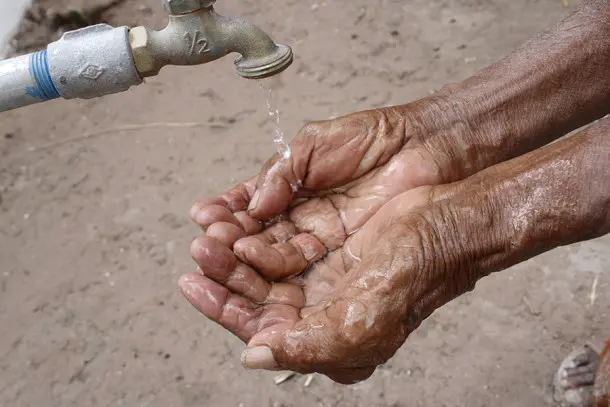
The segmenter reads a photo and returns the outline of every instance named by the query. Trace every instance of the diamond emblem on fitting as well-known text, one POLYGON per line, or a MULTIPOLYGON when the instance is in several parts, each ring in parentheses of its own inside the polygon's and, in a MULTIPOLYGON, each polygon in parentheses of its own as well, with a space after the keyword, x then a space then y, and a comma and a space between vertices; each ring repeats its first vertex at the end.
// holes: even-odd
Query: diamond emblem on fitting
POLYGON ((81 75, 85 78, 95 80, 97 79, 103 74, 104 70, 102 67, 93 64, 89 64, 81 71, 81 75))

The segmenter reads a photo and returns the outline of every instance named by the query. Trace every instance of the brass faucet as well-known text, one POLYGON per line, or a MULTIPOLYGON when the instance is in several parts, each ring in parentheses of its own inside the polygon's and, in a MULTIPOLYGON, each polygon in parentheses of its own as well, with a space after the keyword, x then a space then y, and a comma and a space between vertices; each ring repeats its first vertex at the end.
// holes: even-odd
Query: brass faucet
POLYGON ((163 66, 170 65, 195 65, 211 62, 233 52, 241 54, 235 61, 238 74, 245 78, 256 79, 274 75, 284 70, 292 63, 293 57, 291 47, 276 44, 264 31, 254 25, 239 19, 221 16, 215 12, 213 6, 216 0, 163 0, 164 7, 169 13, 169 25, 161 31, 154 31, 144 27, 136 27, 130 30, 129 39, 136 67, 142 78, 157 75, 163 66))

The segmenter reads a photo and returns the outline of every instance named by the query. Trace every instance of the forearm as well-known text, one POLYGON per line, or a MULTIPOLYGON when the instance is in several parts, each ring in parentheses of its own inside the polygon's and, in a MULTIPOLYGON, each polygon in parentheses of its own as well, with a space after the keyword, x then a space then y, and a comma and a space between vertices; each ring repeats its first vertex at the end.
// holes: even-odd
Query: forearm
POLYGON ((459 84, 446 86, 437 94, 416 103, 416 107, 408 112, 414 128, 406 129, 420 135, 412 144, 417 148, 422 147, 437 164, 443 182, 454 182, 490 166, 533 150, 605 115, 610 112, 610 13, 610 1, 586 1, 578 10, 551 28, 527 42, 506 58, 459 84))
POLYGON ((481 172, 473 177, 448 188, 439 187, 429 219, 435 225, 442 253, 454 253, 455 264, 450 264, 451 269, 458 270, 464 284, 471 285, 482 276, 501 270, 559 246, 590 239, 610 233, 610 119, 604 119, 579 134, 481 172), (452 225, 453 229, 447 230, 452 225))

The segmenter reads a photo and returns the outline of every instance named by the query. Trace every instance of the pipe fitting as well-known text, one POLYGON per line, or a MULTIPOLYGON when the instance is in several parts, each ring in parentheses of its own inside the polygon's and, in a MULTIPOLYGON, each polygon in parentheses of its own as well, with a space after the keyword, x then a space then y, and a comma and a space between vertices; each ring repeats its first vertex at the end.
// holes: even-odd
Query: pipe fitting
POLYGON ((100 24, 65 33, 60 40, 50 44, 47 49, 50 75, 56 88, 61 96, 66 99, 88 99, 125 91, 132 86, 140 84, 142 80, 139 76, 132 57, 127 27, 115 28, 105 24, 100 24))
POLYGON ((214 4, 216 0, 163 0, 163 7, 169 14, 178 15, 190 13, 199 10, 203 8, 209 8, 214 4))

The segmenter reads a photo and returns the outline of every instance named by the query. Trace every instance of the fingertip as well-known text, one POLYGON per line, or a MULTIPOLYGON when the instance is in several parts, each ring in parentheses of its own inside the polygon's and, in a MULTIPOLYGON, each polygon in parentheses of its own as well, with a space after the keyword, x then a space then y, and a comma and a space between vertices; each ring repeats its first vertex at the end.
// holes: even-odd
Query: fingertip
POLYGON ((242 238, 246 236, 246 234, 243 229, 231 223, 225 222, 217 222, 210 225, 206 232, 206 236, 210 238, 214 238, 224 246, 232 248, 235 242, 242 238))
POLYGON ((292 167, 292 160, 284 160, 276 161, 272 158, 268 163, 265 169, 259 178, 256 188, 248 208, 248 213, 254 218, 261 221, 265 221, 281 214, 288 208, 292 200, 294 193, 300 182, 294 173, 292 167))
POLYGON ((231 223, 241 228, 240 222, 236 219, 234 215, 226 206, 218 205, 208 205, 201 208, 195 215, 195 222, 201 226, 201 227, 206 228, 217 222, 222 222, 231 223))
POLYGON ((204 244, 206 240, 204 236, 199 236, 194 239, 191 243, 190 248, 190 252, 191 256, 195 259, 199 257, 200 253, 204 251, 204 244))
POLYGON ((227 270, 231 270, 235 267, 237 260, 233 252, 227 247, 223 245, 217 240, 207 236, 203 236, 193 240, 190 250, 192 258, 203 271, 205 275, 209 273, 214 274, 225 274, 227 270))
POLYGON ((193 278, 193 275, 198 275, 195 273, 190 273, 180 276, 177 282, 179 288, 182 290, 189 285, 193 278))
POLYGON ((178 281, 178 285, 184 297, 194 306, 196 306, 194 302, 197 296, 197 291, 195 287, 198 277, 203 277, 193 273, 189 273, 180 277, 178 281))
POLYGON ((248 236, 238 240, 234 243, 233 250, 236 255, 242 255, 243 258, 251 248, 261 243, 256 237, 248 236))
POLYGON ((193 204, 189 212, 191 219, 196 222, 197 215, 204 207, 209 206, 218 206, 227 207, 227 201, 221 197, 217 198, 204 198, 200 199, 193 204))
POLYGON ((192 306, 207 317, 212 319, 217 320, 224 304, 229 294, 228 289, 204 276, 199 275, 195 273, 190 273, 183 276, 179 279, 179 286, 184 296, 192 306))

